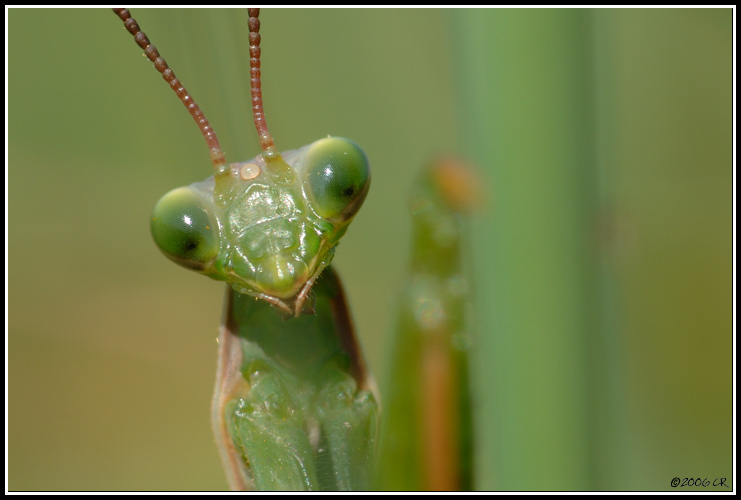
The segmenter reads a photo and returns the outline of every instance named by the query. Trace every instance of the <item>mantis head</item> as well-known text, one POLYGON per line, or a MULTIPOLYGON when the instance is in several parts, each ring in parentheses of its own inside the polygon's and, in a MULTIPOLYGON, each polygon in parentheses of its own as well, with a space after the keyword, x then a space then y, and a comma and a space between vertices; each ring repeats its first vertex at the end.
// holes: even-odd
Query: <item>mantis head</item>
POLYGON ((229 283, 239 292, 266 300, 280 308, 298 314, 314 281, 332 260, 335 247, 365 199, 370 183, 370 168, 364 152, 353 141, 328 136, 298 150, 285 153, 285 164, 290 170, 275 171, 262 154, 249 162, 230 165, 229 197, 218 192, 225 187, 212 179, 168 192, 155 206, 151 226, 155 241, 166 256, 180 265, 229 283))
POLYGON ((249 162, 227 164, 215 133, 194 101, 126 9, 114 9, 142 49, 187 108, 206 140, 215 174, 205 181, 170 191, 155 206, 151 222, 151 230, 155 241, 164 254, 179 265, 229 283, 237 291, 269 302, 287 313, 298 316, 303 310, 314 282, 331 261, 337 244, 366 197, 370 183, 370 167, 364 151, 353 141, 337 137, 326 137, 299 149, 281 154, 276 149, 266 123, 262 104, 260 61, 259 9, 249 9, 251 91, 253 116, 263 152, 249 162))

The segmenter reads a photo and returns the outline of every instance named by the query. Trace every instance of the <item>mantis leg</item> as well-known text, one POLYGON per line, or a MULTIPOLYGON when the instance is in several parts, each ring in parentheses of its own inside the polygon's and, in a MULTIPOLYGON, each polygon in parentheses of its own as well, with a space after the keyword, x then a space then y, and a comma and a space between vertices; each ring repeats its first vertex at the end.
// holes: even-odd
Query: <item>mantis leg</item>
POLYGON ((305 417, 306 411, 302 407, 300 394, 291 394, 279 370, 262 360, 256 360, 248 367, 250 391, 226 404, 226 413, 229 430, 245 461, 249 463, 255 486, 259 491, 282 490, 315 490, 319 488, 314 457, 314 447, 311 442, 312 431, 310 423, 307 430, 305 417))
POLYGON ((371 392, 367 390, 358 391, 356 380, 347 374, 346 370, 330 366, 325 369, 323 377, 327 384, 318 392, 316 411, 322 437, 318 459, 325 463, 331 464, 331 468, 323 470, 329 477, 321 479, 327 482, 331 481, 327 489, 346 491, 368 490, 375 448, 376 423, 378 406, 371 392), (354 464, 353 468, 346 465, 354 464))

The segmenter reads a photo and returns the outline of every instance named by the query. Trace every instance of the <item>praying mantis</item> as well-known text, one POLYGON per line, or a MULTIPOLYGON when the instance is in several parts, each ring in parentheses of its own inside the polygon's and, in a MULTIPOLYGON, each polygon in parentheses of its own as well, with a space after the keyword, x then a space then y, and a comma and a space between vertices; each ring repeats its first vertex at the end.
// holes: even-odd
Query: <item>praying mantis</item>
MULTIPOLYGON (((281 153, 275 145, 263 112, 260 63, 259 9, 249 9, 251 107, 262 153, 248 162, 228 163, 213 129, 188 92, 126 9, 113 9, 188 110, 206 141, 215 175, 205 181, 171 191, 156 204, 151 221, 152 237, 165 255, 177 264, 229 284, 219 343, 217 375, 212 406, 212 427, 231 490, 364 490, 375 486, 405 489, 470 487, 470 467, 463 455, 470 455, 469 439, 446 460, 456 480, 434 483, 447 473, 428 466, 427 482, 395 483, 373 474, 376 455, 380 398, 357 341, 339 277, 330 264, 339 241, 363 203, 370 186, 370 166, 364 151, 351 140, 330 136, 298 149, 281 153), (468 480, 457 476, 462 467, 468 480)), ((433 338, 431 355, 426 357, 424 340, 420 345, 422 354, 412 354, 413 363, 429 364, 428 380, 443 380, 455 373, 455 383, 465 384, 467 338, 461 321, 467 288, 459 270, 458 227, 450 206, 463 205, 473 183, 456 162, 439 163, 414 201, 419 222, 415 249, 422 277, 410 293, 413 319, 405 321, 422 325, 414 335, 433 338), (423 310, 413 306, 421 301, 423 310)), ((412 456, 431 452, 423 444, 437 441, 438 430, 448 432, 459 442, 459 426, 470 428, 467 394, 443 388, 441 398, 425 409, 454 415, 414 439, 412 456)), ((405 418, 409 396, 390 397, 391 424, 405 418)), ((393 439, 384 441, 383 450, 399 453, 393 439)), ((451 455, 449 444, 432 450, 451 455)), ((401 432, 413 438, 414 429, 401 432)))

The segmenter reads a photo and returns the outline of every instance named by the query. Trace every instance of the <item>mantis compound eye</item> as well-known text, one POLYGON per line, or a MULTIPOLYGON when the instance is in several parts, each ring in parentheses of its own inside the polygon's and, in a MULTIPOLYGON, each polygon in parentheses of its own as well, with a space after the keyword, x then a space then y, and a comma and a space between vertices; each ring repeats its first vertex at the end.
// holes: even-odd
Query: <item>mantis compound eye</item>
POLYGON ((306 170, 305 190, 315 212, 320 216, 331 221, 341 222, 350 220, 361 207, 370 186, 370 168, 366 155, 356 143, 347 139, 336 137, 329 137, 315 142, 310 146, 305 162, 306 170))
POLYGON ((219 251, 219 228, 211 207, 212 203, 194 189, 189 187, 181 187, 168 192, 156 204, 152 214, 151 231, 156 244, 167 257, 184 267, 197 271, 206 271, 211 267, 219 251))

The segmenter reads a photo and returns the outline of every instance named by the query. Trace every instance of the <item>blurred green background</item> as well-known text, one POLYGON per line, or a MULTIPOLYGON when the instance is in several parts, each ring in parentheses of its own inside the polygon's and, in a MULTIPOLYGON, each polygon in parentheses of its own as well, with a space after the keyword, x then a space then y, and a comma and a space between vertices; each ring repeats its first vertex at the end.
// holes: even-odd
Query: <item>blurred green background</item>
MULTIPOLYGON (((732 9, 511 10, 268 10, 262 12, 264 98, 268 120, 279 149, 293 149, 328 134, 350 137, 365 148, 373 168, 373 189, 336 255, 371 368, 380 376, 396 290, 404 280, 409 225, 405 198, 422 164, 439 154, 457 153, 479 166, 489 201, 472 223, 471 267, 476 286, 474 367, 478 488, 490 490, 671 490, 672 477, 709 478, 711 490, 730 491, 732 481, 732 9), (729 488, 712 486, 713 479, 724 477, 729 488)), ((210 176, 208 155, 196 126, 110 10, 11 9, 8 14, 8 487, 12 490, 215 490, 227 487, 208 425, 223 285, 171 265, 149 240, 148 217, 153 204, 166 190, 210 176)), ((246 11, 137 10, 132 13, 206 113, 231 161, 252 158, 259 150, 249 111, 246 11)))

